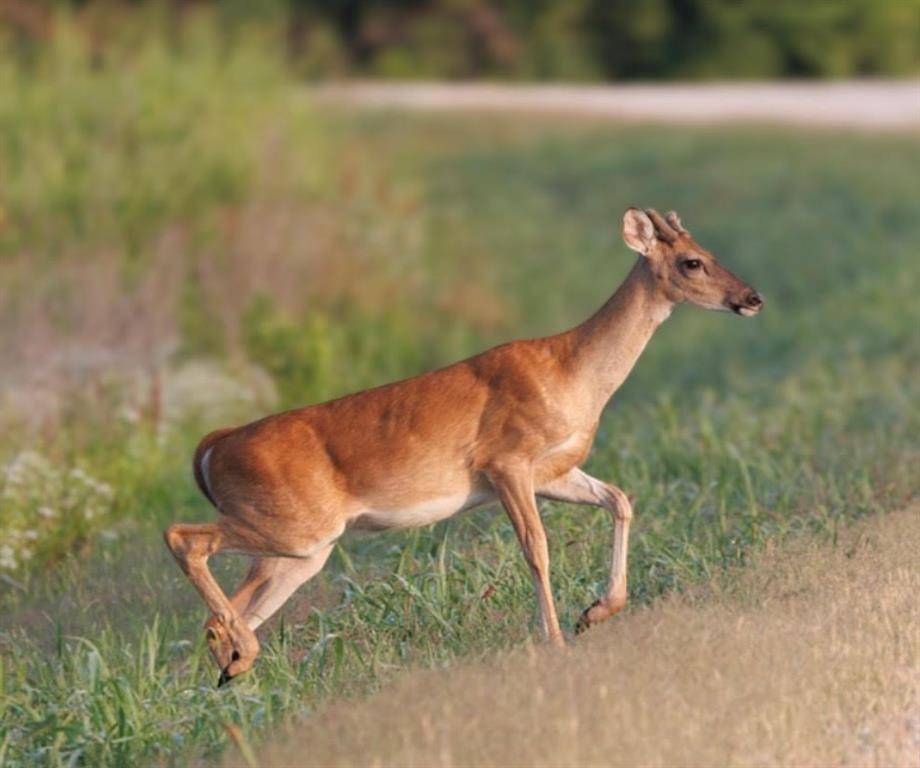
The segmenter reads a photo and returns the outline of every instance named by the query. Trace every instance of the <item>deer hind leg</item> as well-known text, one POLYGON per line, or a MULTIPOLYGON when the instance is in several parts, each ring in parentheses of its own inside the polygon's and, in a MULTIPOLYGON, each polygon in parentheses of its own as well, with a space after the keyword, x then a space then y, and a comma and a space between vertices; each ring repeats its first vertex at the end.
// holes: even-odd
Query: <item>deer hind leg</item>
POLYGON ((629 529, 632 516, 632 508, 628 497, 620 488, 592 477, 580 469, 574 468, 564 475, 552 481, 538 490, 538 495, 549 499, 580 504, 587 504, 604 508, 610 512, 614 521, 614 538, 609 581, 606 593, 582 613, 576 626, 576 633, 581 633, 589 627, 606 619, 623 609, 627 603, 627 562, 629 529))
POLYGON ((332 542, 307 558, 261 557, 254 558, 247 574, 237 591, 230 600, 234 608, 250 629, 254 631, 281 607, 294 592, 323 568, 334 547, 332 542))
POLYGON ((164 533, 164 540, 183 571, 200 594, 212 614, 205 626, 209 649, 221 669, 220 685, 251 667, 259 651, 259 644, 254 633, 241 618, 207 567, 208 557, 222 550, 237 547, 241 544, 226 527, 218 524, 173 524, 164 533))

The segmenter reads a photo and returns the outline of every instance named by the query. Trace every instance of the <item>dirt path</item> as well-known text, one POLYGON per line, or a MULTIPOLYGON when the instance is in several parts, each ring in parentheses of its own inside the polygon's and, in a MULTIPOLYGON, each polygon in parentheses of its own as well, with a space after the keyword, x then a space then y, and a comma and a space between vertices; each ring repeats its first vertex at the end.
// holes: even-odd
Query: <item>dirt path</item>
POLYGON ((357 83, 323 86, 312 91, 321 102, 371 108, 439 111, 536 113, 601 118, 624 121, 641 121, 691 123, 714 123, 735 122, 785 124, 882 130, 920 130, 920 80, 900 81, 788 82, 776 83, 623 85, 578 86, 574 85, 520 85, 424 83, 357 83))

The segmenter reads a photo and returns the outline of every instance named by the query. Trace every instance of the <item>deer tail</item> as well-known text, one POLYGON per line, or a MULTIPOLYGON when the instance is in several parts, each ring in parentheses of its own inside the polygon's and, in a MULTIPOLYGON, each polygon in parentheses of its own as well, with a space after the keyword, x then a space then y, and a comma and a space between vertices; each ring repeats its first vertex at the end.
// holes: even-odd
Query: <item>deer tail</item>
POLYGON ((193 472, 196 483, 203 494, 214 506, 219 507, 210 490, 207 464, 211 450, 219 440, 235 429, 233 428, 223 428, 207 434, 200 442, 195 451, 193 459, 193 472))

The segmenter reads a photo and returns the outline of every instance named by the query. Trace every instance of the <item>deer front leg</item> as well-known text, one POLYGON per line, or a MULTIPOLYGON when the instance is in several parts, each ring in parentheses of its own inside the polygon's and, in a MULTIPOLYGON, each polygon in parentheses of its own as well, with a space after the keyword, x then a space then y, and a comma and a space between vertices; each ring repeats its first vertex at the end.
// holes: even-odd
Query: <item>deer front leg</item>
POLYGON ((578 468, 574 468, 536 491, 540 497, 560 501, 597 506, 607 509, 614 518, 614 540, 609 583, 605 595, 594 603, 582 613, 576 626, 577 634, 606 619, 623 609, 627 602, 627 559, 629 528, 632 517, 632 508, 627 496, 620 488, 592 477, 578 468))
POLYGON ((564 646, 564 640, 557 616, 551 589, 549 570, 549 556, 546 535, 535 500, 531 466, 523 465, 490 470, 487 474, 511 521, 532 574, 541 617, 541 622, 544 638, 556 646, 564 646))

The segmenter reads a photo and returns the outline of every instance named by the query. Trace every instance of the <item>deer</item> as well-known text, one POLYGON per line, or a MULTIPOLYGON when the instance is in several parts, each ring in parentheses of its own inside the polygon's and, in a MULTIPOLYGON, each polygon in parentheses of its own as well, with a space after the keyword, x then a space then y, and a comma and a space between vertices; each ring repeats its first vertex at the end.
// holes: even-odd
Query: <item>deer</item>
POLYGON ((325 402, 272 415, 243 426, 216 430, 203 438, 193 456, 193 474, 202 493, 219 513, 216 523, 172 524, 164 532, 165 543, 211 613, 205 625, 206 645, 221 671, 218 686, 251 669, 261 648, 255 632, 298 588, 322 570, 339 538, 349 529, 382 530, 424 526, 497 500, 508 516, 533 580, 542 636, 549 644, 565 646, 551 588, 548 543, 537 500, 545 499, 605 509, 613 518, 611 567, 605 593, 582 612, 575 626, 576 635, 620 612, 627 605, 627 557, 632 505, 625 491, 580 469, 591 449, 604 408, 631 371, 655 331, 681 302, 749 317, 758 313, 765 303, 759 293, 729 271, 691 237, 676 213, 629 207, 622 217, 622 239, 638 258, 625 279, 603 306, 580 325, 553 336, 508 342, 444 368, 325 402), (208 568, 208 559, 221 551, 251 556, 250 568, 235 593, 228 598, 208 568))

